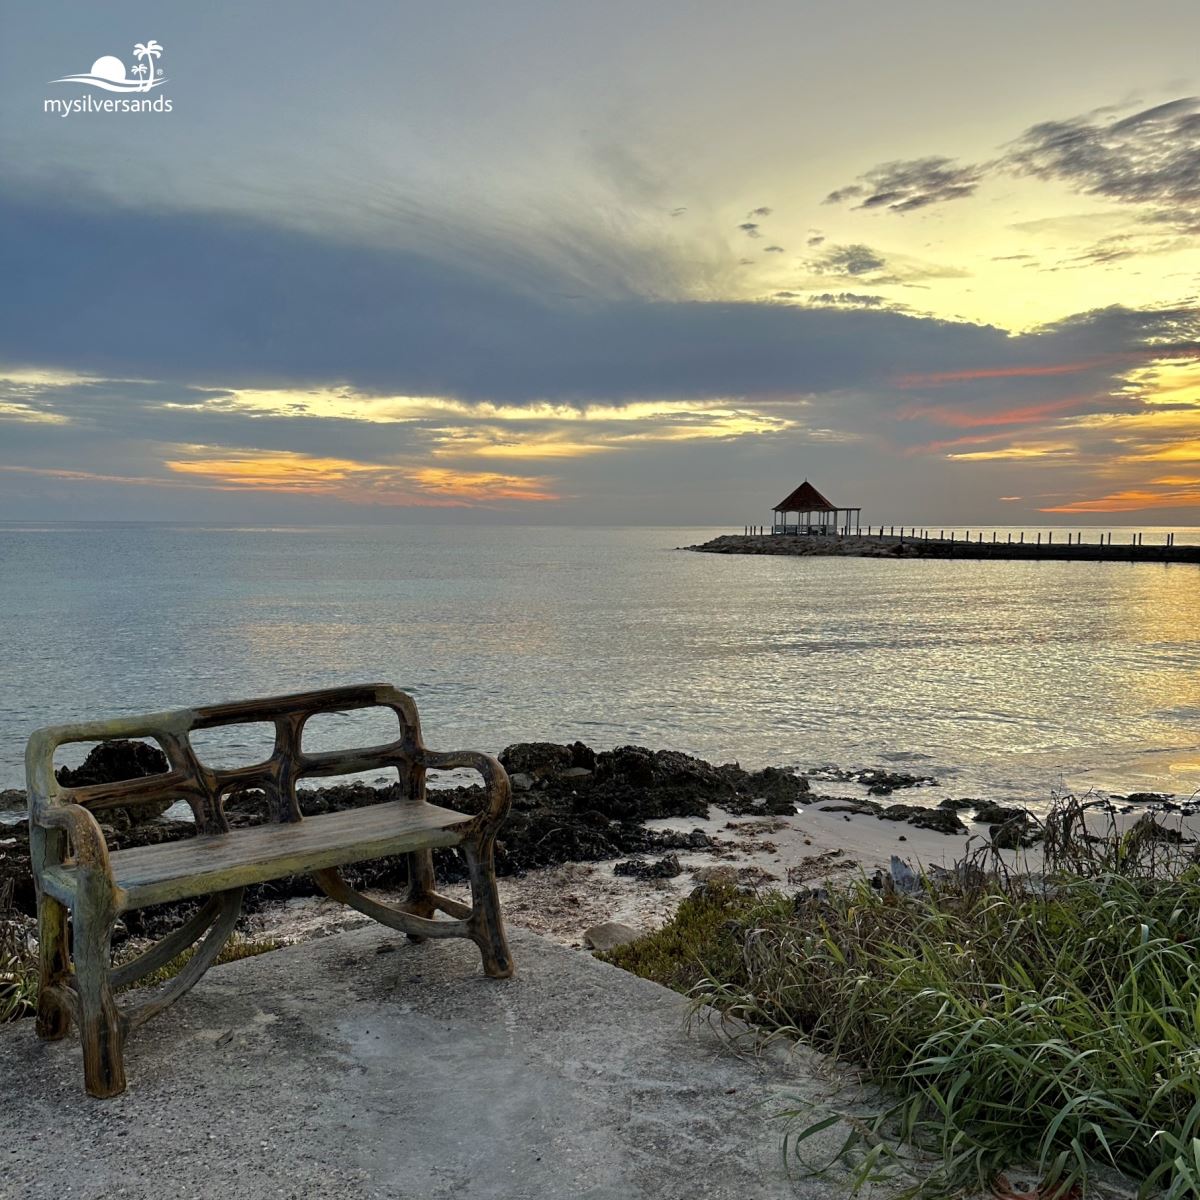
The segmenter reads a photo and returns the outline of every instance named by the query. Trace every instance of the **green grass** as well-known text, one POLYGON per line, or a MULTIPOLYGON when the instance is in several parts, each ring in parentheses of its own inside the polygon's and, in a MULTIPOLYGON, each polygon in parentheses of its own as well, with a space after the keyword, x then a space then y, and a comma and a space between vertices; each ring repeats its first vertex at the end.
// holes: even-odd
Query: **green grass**
POLYGON ((728 885, 712 884, 682 903, 671 921, 661 929, 640 939, 596 956, 632 973, 654 980, 686 995, 707 979, 740 980, 745 977, 740 969, 742 957, 740 918, 752 910, 756 903, 752 896, 728 885))
MULTIPOLYGON (((34 1013, 36 1008, 37 986, 37 971, 35 965, 25 952, 15 953, 10 948, 0 945, 0 1023, 16 1020, 34 1013)), ((4 941, 4 932, 0 927, 0 942, 4 941)))
POLYGON ((12 886, 10 882, 6 887, 0 888, 0 1023, 19 1019, 34 1012, 36 1006, 37 984, 37 971, 28 946, 26 936, 26 922, 17 916, 12 906, 12 886))
POLYGON ((865 1077, 893 1099, 871 1114, 793 1113, 788 1152, 802 1162, 808 1134, 829 1127, 832 1117, 850 1116, 850 1134, 839 1157, 855 1167, 859 1183, 888 1179, 900 1194, 949 1194, 991 1185, 1004 1168, 1031 1163, 1042 1178, 1043 1195, 1066 1195, 1073 1185, 1094 1185, 1098 1164, 1118 1169, 1150 1195, 1200 1196, 1200 871, 1148 829, 1091 842, 1069 834, 1080 813, 1060 810, 1047 823, 1050 874, 1042 881, 1013 878, 977 863, 953 880, 909 897, 874 889, 865 880, 819 899, 709 892, 687 901, 667 929, 609 955, 609 960, 672 986, 770 1036, 797 1038, 864 1069, 865 1077))

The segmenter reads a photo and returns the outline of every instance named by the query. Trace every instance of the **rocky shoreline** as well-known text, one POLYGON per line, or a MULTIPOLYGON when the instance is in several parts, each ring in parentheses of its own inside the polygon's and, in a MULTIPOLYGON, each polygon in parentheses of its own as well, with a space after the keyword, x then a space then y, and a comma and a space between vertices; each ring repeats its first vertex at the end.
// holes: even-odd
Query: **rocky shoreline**
MULTIPOLYGON (((574 892, 560 927, 570 941, 574 902, 582 922, 598 896, 637 917, 639 892, 649 895, 649 921, 663 919, 690 885, 719 877, 738 884, 789 886, 886 864, 892 852, 953 861, 971 836, 986 837, 998 848, 1015 851, 1037 842, 1038 822, 1026 808, 970 798, 945 798, 936 804, 913 803, 936 779, 883 769, 814 768, 805 773, 778 767, 749 771, 734 763, 715 765, 676 751, 627 746, 601 752, 577 743, 514 743, 499 755, 513 783, 513 809, 496 844, 497 873, 520 910, 524 893, 538 896, 542 907, 574 892), (835 824, 855 821, 853 831, 835 824)), ((18 920, 32 917, 36 908, 25 821, 0 822, 0 891, 18 920)), ((110 849, 121 849, 190 837, 195 827, 158 809, 114 810, 99 813, 110 849)), ((326 910, 327 903, 309 876, 294 876, 246 889, 244 927, 259 931, 272 926, 271 912, 285 906, 326 910)), ((164 768, 136 743, 109 744, 69 779, 76 783, 145 776, 164 768)), ((356 808, 392 798, 389 786, 355 783, 298 791, 305 815, 356 808)), ((183 903, 125 914, 118 938, 152 938, 183 923, 192 906, 183 903)), ((406 860, 399 856, 348 867, 344 873, 352 886, 388 893, 406 884, 406 860)), ((467 814, 477 811, 485 799, 479 786, 445 787, 430 773, 431 800, 467 814)), ((263 795, 250 791, 230 798, 226 810, 235 829, 265 820, 263 795)), ((448 888, 463 883, 466 874, 457 855, 447 850, 434 853, 438 877, 448 888)), ((24 792, 0 792, 0 816, 24 809, 24 792)), ((1130 797, 1173 807, 1165 796, 1130 797)))

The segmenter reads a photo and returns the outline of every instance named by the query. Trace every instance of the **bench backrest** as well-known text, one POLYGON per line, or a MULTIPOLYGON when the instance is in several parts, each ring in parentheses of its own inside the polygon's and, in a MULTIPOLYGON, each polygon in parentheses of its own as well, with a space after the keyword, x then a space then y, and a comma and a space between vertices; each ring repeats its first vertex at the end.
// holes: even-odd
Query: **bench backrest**
POLYGON ((294 790, 298 779, 394 768, 401 783, 397 794, 418 801, 424 798, 424 751, 416 706, 410 696, 386 684, 368 684, 100 721, 43 728, 31 736, 25 756, 30 809, 35 818, 42 806, 70 802, 92 810, 159 800, 186 801, 192 809, 199 834, 222 832, 230 828, 224 812, 225 798, 232 793, 256 788, 266 795, 271 818, 284 823, 303 819, 294 790), (144 737, 158 742, 168 759, 169 772, 144 778, 79 787, 65 787, 54 778, 54 750, 66 743, 144 737), (371 707, 391 708, 399 721, 399 736, 387 743, 354 749, 314 753, 301 749, 305 723, 314 714, 347 711, 371 707), (192 730, 270 721, 275 729, 274 749, 264 762, 217 770, 203 763, 188 738, 192 730))

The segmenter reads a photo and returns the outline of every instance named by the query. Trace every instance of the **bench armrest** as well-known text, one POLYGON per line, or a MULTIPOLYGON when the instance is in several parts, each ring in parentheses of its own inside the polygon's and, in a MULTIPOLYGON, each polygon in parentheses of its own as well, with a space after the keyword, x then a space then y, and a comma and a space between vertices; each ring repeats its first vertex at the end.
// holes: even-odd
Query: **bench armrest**
POLYGON ((474 818, 481 829, 492 831, 498 828, 510 811, 511 805, 511 786, 507 773, 498 760, 489 755, 473 751, 441 752, 426 750, 424 754, 425 767, 442 770, 451 769, 469 769, 478 772, 482 777, 486 795, 485 808, 474 818))
POLYGON ((66 831, 76 862, 80 868, 99 871, 111 880, 112 874, 107 845, 98 822, 91 812, 77 804, 50 802, 39 805, 36 810, 31 810, 30 823, 44 829, 60 829, 66 831))

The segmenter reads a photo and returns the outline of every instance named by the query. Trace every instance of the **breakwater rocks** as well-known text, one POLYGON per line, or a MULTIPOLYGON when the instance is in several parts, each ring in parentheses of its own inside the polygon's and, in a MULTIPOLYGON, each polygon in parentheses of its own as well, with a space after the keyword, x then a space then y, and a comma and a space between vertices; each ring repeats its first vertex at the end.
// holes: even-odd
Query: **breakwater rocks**
POLYGON ((890 558, 947 558, 1189 563, 1200 564, 1200 545, 1067 544, 1063 542, 999 541, 868 535, 745 535, 727 534, 704 543, 683 548, 691 551, 721 554, 804 556, 840 556, 890 558))

